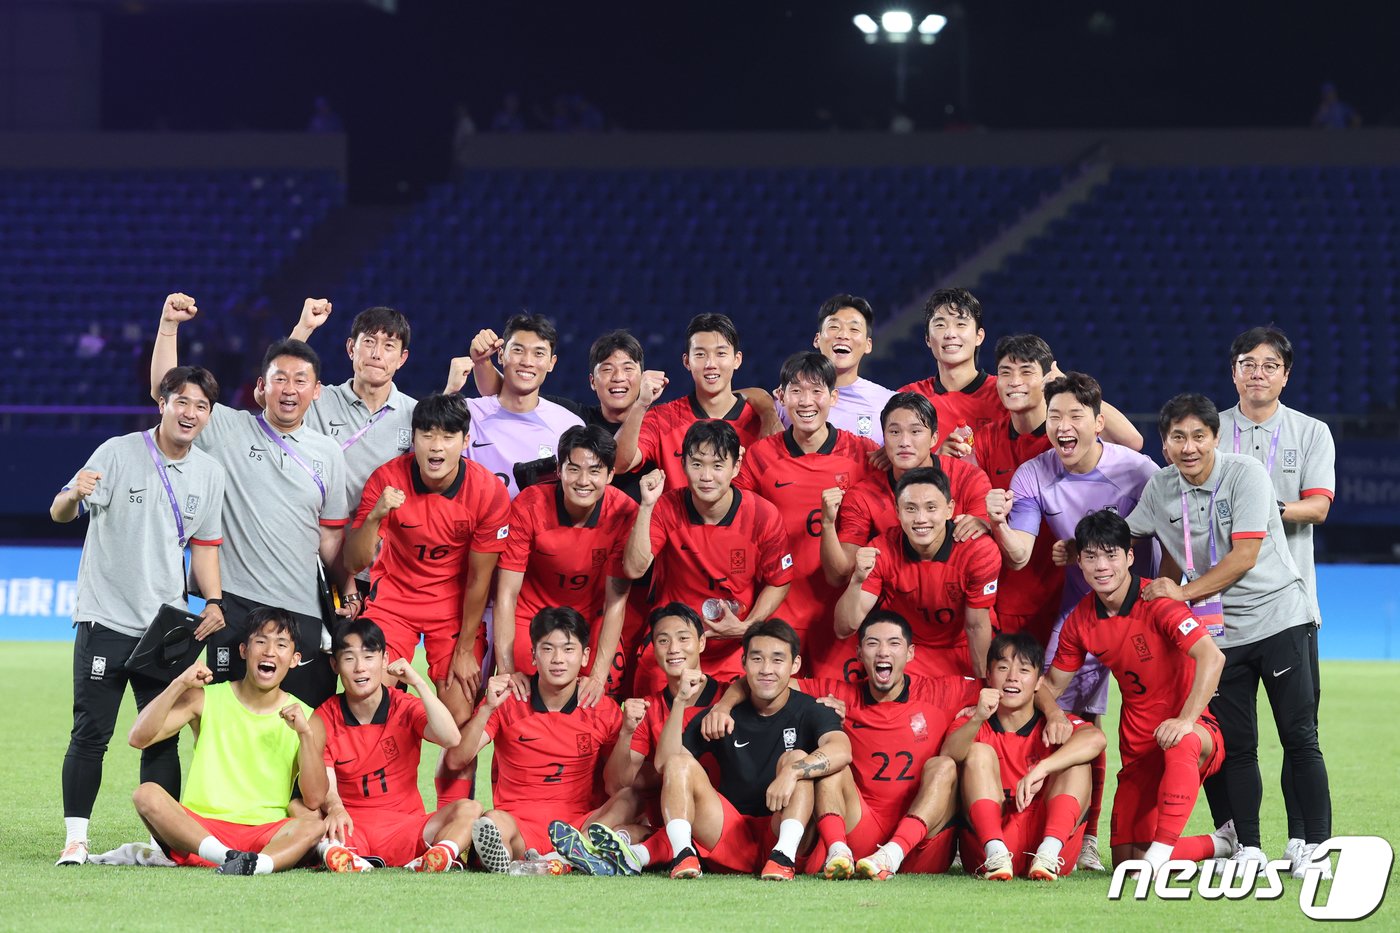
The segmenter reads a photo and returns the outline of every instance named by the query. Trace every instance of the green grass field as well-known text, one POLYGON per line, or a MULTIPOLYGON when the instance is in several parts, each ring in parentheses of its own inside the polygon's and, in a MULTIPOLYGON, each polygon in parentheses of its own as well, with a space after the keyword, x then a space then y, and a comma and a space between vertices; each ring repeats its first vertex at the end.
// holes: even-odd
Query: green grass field
MULTIPOLYGON (((658 875, 639 879, 515 878, 468 873, 424 877, 392 870, 346 877, 305 870, 248 879, 223 878, 200 870, 52 866, 64 840, 58 776, 70 726, 71 646, 63 643, 6 643, 0 655, 0 678, 13 716, 0 741, 0 929, 404 929, 442 928, 459 923, 478 929, 797 929, 992 929, 1011 924, 1041 931, 1095 926, 1116 929, 1276 930, 1309 926, 1298 905, 1299 882, 1288 877, 1286 893, 1276 901, 1109 902, 1107 876, 1078 873, 1053 885, 983 883, 956 873, 943 877, 901 877, 888 884, 803 879, 783 886, 740 877, 711 876, 682 885, 658 875)), ((1396 777, 1400 772, 1400 736, 1391 719, 1400 703, 1400 669, 1388 663, 1324 663, 1323 743, 1330 772, 1337 834, 1383 835, 1394 847, 1400 838, 1396 777)), ((104 784, 94 815, 91 840, 96 851, 147 837, 130 804, 140 756, 123 741, 135 710, 129 698, 108 756, 104 784)), ((1286 837, 1278 785, 1279 751, 1267 725, 1261 751, 1265 782, 1265 851, 1278 858, 1286 837)), ((1400 928, 1400 910, 1391 899, 1362 925, 1377 929, 1400 928)), ((1208 813, 1199 801, 1189 832, 1208 832, 1208 813)), ((1110 722, 1110 783, 1117 764, 1113 726, 1110 722)), ((433 799, 428 761, 421 781, 426 801, 433 799)))

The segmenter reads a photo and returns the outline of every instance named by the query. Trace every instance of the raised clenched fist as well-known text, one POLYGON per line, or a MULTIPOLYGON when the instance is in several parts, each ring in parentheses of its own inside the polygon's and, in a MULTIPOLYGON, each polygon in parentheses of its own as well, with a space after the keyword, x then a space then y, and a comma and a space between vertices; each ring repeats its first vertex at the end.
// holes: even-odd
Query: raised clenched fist
POLYGON ((664 372, 659 370, 645 370, 639 388, 638 403, 645 407, 651 405, 662 393, 669 382, 664 372))
POLYGON ((332 304, 328 299, 320 298, 307 298, 304 302, 299 322, 300 326, 313 331, 325 323, 332 312, 332 304))
POLYGON ((162 313, 162 321, 177 324, 190 320, 197 315, 198 310, 193 298, 183 293, 172 293, 166 299, 162 313))
POLYGON ((497 352, 504 346, 504 342, 495 331, 488 328, 480 330, 473 339, 469 347, 469 354, 474 363, 479 365, 487 362, 493 354, 497 352))
POLYGON ((394 510, 402 506, 405 500, 405 493, 396 487, 388 486, 381 492, 369 518, 381 520, 394 510))
POLYGON ((82 470, 77 475, 73 484, 70 488, 80 502, 88 498, 95 490, 96 483, 103 477, 99 471, 82 470))
POLYGON ((665 490, 665 473, 658 469, 645 474, 641 479, 639 484, 642 506, 653 506, 658 502, 665 490))
POLYGON ((832 525, 836 523, 844 496, 844 490, 838 486, 822 490, 821 517, 823 524, 832 525))
POLYGON ((865 546, 857 549, 855 556, 855 561, 853 577, 857 582, 864 582, 873 570, 880 551, 876 547, 865 546))
POLYGON ((986 504, 989 518, 993 524, 1004 524, 1008 519, 1014 500, 1014 494, 1009 490, 992 489, 987 493, 986 504))

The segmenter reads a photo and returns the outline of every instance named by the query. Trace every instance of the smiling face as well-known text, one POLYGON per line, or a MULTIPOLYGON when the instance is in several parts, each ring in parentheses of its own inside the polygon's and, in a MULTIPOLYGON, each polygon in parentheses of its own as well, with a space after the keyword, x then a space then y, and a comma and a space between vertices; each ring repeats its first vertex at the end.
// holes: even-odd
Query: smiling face
POLYGON ((921 550, 941 544, 946 532, 946 524, 953 516, 953 503, 932 483, 917 482, 905 487, 900 493, 896 504, 900 525, 912 545, 921 550))
POLYGON ((652 644, 657 663, 668 677, 677 677, 687 669, 699 669, 700 658, 705 646, 705 637, 687 620, 679 616, 666 616, 658 621, 652 632, 652 644))
POLYGON ((1088 585, 1099 597, 1109 597, 1128 584, 1134 557, 1132 548, 1109 547, 1095 545, 1087 547, 1079 552, 1078 564, 1088 585))
POLYGON ((514 395, 525 396, 540 389, 548 373, 552 371, 557 361, 548 341, 532 331, 526 330, 513 331, 500 352, 500 359, 505 385, 514 395))
POLYGON ((434 486, 451 482, 461 467, 463 450, 467 442, 467 435, 463 432, 452 432, 440 427, 431 427, 426 429, 415 429, 413 435, 415 460, 421 475, 427 483, 434 486))
POLYGON ((823 381, 809 379, 803 376, 799 376, 779 390, 779 401, 785 408, 795 428, 805 434, 813 434, 826 424, 830 410, 837 397, 837 391, 829 388, 823 381))
POLYGON ((977 350, 985 338, 985 331, 976 325, 971 316, 944 305, 936 309, 928 324, 925 340, 936 360, 945 366, 952 367, 974 359, 977 350))
POLYGON ((1177 467, 1183 478, 1193 485, 1200 485, 1211 474, 1218 437, 1198 416, 1190 415, 1172 423, 1164 440, 1163 452, 1169 462, 1177 467))
POLYGON ((899 470, 905 471, 928 463, 937 435, 910 409, 901 408, 892 411, 883 423, 884 448, 892 466, 899 470))
POLYGON ((300 656, 296 649, 295 639, 289 631, 277 631, 276 622, 267 622, 251 635, 240 647, 240 653, 247 665, 245 679, 253 684, 258 690, 269 691, 279 687, 291 666, 299 662, 300 656))
POLYGON ((397 372, 408 360, 408 351, 404 348, 400 339, 380 331, 372 334, 362 333, 352 339, 347 339, 346 347, 356 379, 375 389, 389 385, 397 372))
POLYGON ((566 502, 575 509, 591 510, 602 497, 613 477, 611 465, 603 463, 593 451, 575 447, 571 450, 559 469, 561 487, 566 502))
POLYGON ((158 401, 158 407, 161 417, 159 431, 161 438, 182 447, 190 445, 207 424, 211 414, 212 406, 207 396, 199 386, 193 383, 186 383, 171 395, 158 401))
POLYGON ((377 694, 381 687, 386 660, 384 651, 365 648, 359 636, 353 634, 345 636, 345 647, 333 656, 332 664, 341 681, 346 696, 353 701, 367 699, 377 694))
POLYGON ((700 331, 689 337, 687 354, 683 357, 683 365, 693 378, 697 393, 706 396, 718 395, 731 390, 732 376, 742 363, 742 353, 736 351, 724 335, 716 331, 700 331))
POLYGON ((790 645, 782 639, 766 636, 758 636, 751 639, 748 649, 744 652, 743 667, 746 680, 752 698, 764 702, 770 702, 779 696, 788 688, 790 679, 800 669, 800 658, 793 656, 790 645))
POLYGON ((853 307, 843 307, 824 319, 814 339, 813 346, 831 361, 839 375, 857 370, 864 356, 873 351, 873 342, 863 315, 853 307))
POLYGON ((292 355, 283 355, 273 359, 267 370, 258 380, 259 387, 265 393, 267 420, 276 428, 286 431, 299 427, 311 403, 319 397, 321 387, 311 362, 292 355))
POLYGON ((533 645, 533 655, 541 682, 555 688, 566 688, 576 681, 583 666, 587 664, 590 650, 571 632, 556 629, 547 633, 533 645))
POLYGON ((1043 388, 1045 375, 1039 363, 1004 358, 998 362, 996 387, 1003 407, 1009 412, 1014 413, 1039 411, 1044 404, 1043 388))
POLYGON ((1270 343, 1262 343, 1235 359, 1231 372, 1233 381, 1241 400, 1255 407, 1266 408, 1276 402, 1288 381, 1289 373, 1284 367, 1284 359, 1270 343))
POLYGON ((903 686, 906 665, 912 660, 914 652, 913 644, 906 639, 900 626, 889 622, 880 622, 869 626, 861 639, 858 651, 859 658, 867 674, 867 682, 875 695, 886 695, 903 686))
POLYGON ((986 677, 988 686, 1001 692, 998 711, 1015 712, 1021 710, 1033 702, 1040 677, 1040 670, 1026 659, 1016 655, 1009 649, 989 667, 986 677))
POLYGON ((1072 392, 1059 392, 1050 399, 1047 409, 1046 433, 1066 469, 1072 472, 1083 472, 1080 468, 1089 463, 1095 462, 1099 452, 1097 438, 1104 428, 1103 414, 1095 415, 1092 409, 1078 400, 1072 392))
POLYGON ((641 365, 623 350, 619 349, 597 365, 589 377, 590 386, 595 392, 604 411, 618 413, 628 410, 637 399, 642 371, 641 365))
POLYGON ((738 461, 719 455, 710 444, 703 444, 683 458, 683 467, 692 496, 696 502, 711 505, 719 503, 728 494, 739 469, 738 461))

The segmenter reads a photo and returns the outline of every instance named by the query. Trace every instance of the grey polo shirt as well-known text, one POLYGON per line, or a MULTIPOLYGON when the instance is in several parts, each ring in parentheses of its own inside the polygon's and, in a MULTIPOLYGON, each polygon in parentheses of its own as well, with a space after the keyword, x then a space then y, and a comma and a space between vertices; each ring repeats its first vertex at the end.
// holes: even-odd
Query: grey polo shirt
POLYGON ((316 584, 320 526, 342 528, 348 521, 345 457, 335 441, 303 424, 297 431, 279 435, 323 481, 325 499, 312 476, 263 431, 254 414, 218 404, 196 443, 222 463, 229 474, 223 523, 225 542, 220 554, 224 590, 260 603, 314 616, 321 614, 316 584))
POLYGON ((343 383, 323 388, 320 398, 312 403, 305 420, 307 426, 335 440, 344 453, 347 479, 346 500, 352 511, 358 505, 365 483, 375 469, 412 448, 412 420, 416 400, 392 386, 384 407, 388 411, 362 434, 358 434, 377 415, 353 392, 351 379, 343 383))
POLYGON ((1262 465, 1252 457, 1217 450, 1210 474, 1199 487, 1185 481, 1176 466, 1169 466, 1150 477, 1128 522, 1134 537, 1154 536, 1184 571, 1187 564, 1183 526, 1182 496, 1185 492, 1190 519, 1191 553, 1197 573, 1204 574, 1210 566, 1209 551, 1210 532, 1214 529, 1218 561, 1230 552, 1234 539, 1261 538, 1261 549, 1254 567, 1221 593, 1225 632, 1217 642, 1221 648, 1250 644, 1313 619, 1312 606, 1287 546, 1271 482, 1262 465), (1214 509, 1209 508, 1214 492, 1214 509))
MULTIPOLYGON (((102 474, 93 492, 79 507, 90 516, 79 565, 74 621, 91 621, 130 636, 141 636, 163 603, 186 607, 183 550, 171 501, 140 432, 105 440, 81 468, 102 474)), ((193 448, 181 460, 170 459, 158 450, 183 521, 186 541, 195 546, 219 546, 226 477, 225 469, 206 452, 193 448)), ((64 488, 73 487, 77 473, 64 488)))
MULTIPOLYGON (((1243 415, 1238 405, 1221 413, 1220 448, 1254 457, 1268 469, 1271 451, 1273 461, 1270 473, 1276 499, 1291 503, 1312 495, 1322 495, 1332 500, 1335 492, 1335 445, 1327 424, 1279 404, 1274 414, 1262 424, 1256 424, 1243 415), (1237 447, 1234 436, 1237 425, 1240 433, 1237 447), (1276 432, 1278 436, 1276 448, 1273 439, 1276 432)), ((1321 617, 1317 594, 1314 554, 1314 525, 1284 521, 1283 525, 1289 550, 1301 575, 1319 624, 1321 617)))

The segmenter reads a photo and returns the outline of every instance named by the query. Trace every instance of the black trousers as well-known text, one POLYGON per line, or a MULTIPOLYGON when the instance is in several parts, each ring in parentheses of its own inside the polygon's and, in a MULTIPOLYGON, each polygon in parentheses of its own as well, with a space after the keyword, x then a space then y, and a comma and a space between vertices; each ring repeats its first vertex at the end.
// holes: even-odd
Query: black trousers
POLYGON ((1227 753, 1220 771, 1205 783, 1215 825, 1233 818, 1241 846, 1261 846, 1260 813, 1263 789, 1258 763, 1257 692, 1262 681, 1283 750, 1285 773, 1301 820, 1301 837, 1309 844, 1320 843, 1331 835, 1328 777, 1317 734, 1317 697, 1315 653, 1309 643, 1316 630, 1309 622, 1285 630, 1253 644, 1223 649, 1227 662, 1209 709, 1219 722, 1227 753))
MULTIPOLYGON (((140 640, 90 621, 76 624, 73 669, 73 725, 62 769, 64 817, 90 818, 101 785, 104 757, 113 733, 123 697, 129 684, 139 711, 164 690, 167 684, 142 673, 126 671, 126 664, 140 640)), ((142 750, 139 780, 159 784, 178 800, 180 796, 181 770, 178 755, 178 735, 142 750)))
MULTIPOLYGON (((322 622, 319 617, 288 611, 293 620, 299 661, 294 661, 281 687, 314 709, 336 693, 337 678, 328 656, 320 651, 322 622)), ((247 635, 247 617, 255 609, 264 608, 265 604, 225 591, 223 608, 226 628, 210 637, 206 655, 215 682, 240 680, 246 675, 246 663, 239 650, 247 635)))

